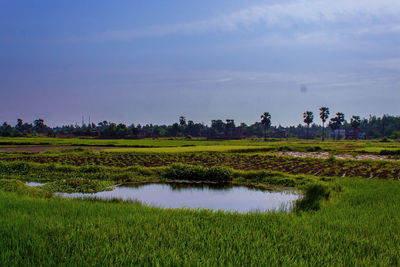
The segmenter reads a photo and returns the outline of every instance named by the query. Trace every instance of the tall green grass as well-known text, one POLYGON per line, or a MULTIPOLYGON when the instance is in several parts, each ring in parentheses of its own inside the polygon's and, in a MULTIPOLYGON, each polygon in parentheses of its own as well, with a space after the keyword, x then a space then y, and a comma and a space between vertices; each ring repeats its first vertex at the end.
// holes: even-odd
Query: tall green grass
POLYGON ((343 178, 338 181, 343 190, 336 200, 318 211, 303 212, 299 214, 267 213, 245 215, 206 211, 174 210, 151 208, 134 204, 56 199, 35 198, 0 191, 0 266, 7 266, 108 266, 112 265, 163 266, 352 266, 396 266, 400 264, 400 182, 386 180, 343 178))
POLYGON ((78 178, 71 178, 67 179, 61 179, 51 182, 39 187, 48 192, 60 192, 73 193, 77 192, 84 193, 94 193, 100 191, 112 190, 114 185, 117 184, 113 181, 105 180, 106 181, 98 180, 93 180, 78 178))
POLYGON ((4 192, 13 192, 21 196, 42 197, 52 197, 52 195, 49 191, 42 190, 39 188, 27 186, 25 183, 14 179, 0 179, 0 190, 4 192))

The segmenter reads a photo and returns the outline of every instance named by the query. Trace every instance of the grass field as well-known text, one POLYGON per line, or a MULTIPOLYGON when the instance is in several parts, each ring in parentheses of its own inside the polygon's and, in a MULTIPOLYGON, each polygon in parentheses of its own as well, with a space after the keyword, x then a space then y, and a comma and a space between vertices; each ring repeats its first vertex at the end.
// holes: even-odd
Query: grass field
POLYGON ((232 265, 294 265, 321 266, 373 265, 391 266, 400 264, 400 162, 395 161, 301 158, 275 155, 275 151, 328 151, 332 153, 380 153, 384 151, 397 151, 400 147, 397 142, 361 141, 326 142, 298 140, 271 142, 257 140, 214 141, 156 140, 109 140, 36 138, 8 139, 2 138, 0 142, 15 142, 14 145, 37 145, 44 141, 50 145, 105 145, 130 147, 107 150, 102 152, 80 149, 35 153, 13 152, 0 152, 0 266, 43 265, 232 265), (123 182, 164 181, 170 179, 228 181, 235 184, 261 188, 280 186, 296 188, 304 192, 305 196, 293 213, 262 213, 240 214, 202 210, 162 209, 118 201, 72 200, 62 199, 52 196, 52 192, 95 192, 123 182), (33 189, 20 182, 25 180, 46 182, 45 186, 33 189))
POLYGON ((337 199, 317 212, 305 212, 300 215, 292 214, 274 213, 243 215, 238 214, 216 213, 209 211, 167 210, 142 206, 137 204, 113 203, 57 199, 35 198, 14 193, 0 192, 0 266, 49 265, 162 265, 172 266, 193 265, 268 265, 347 266, 352 265, 375 266, 395 266, 399 264, 400 252, 400 185, 397 181, 381 180, 368 180, 344 178, 338 181, 344 189, 337 199))
MULTIPOLYGON (((22 137, 0 137, 0 146, 102 146, 129 147, 129 150, 122 149, 121 151, 139 151, 150 152, 139 148, 174 148, 176 149, 165 150, 165 152, 173 151, 171 152, 179 151, 179 147, 185 151, 199 151, 191 147, 196 146, 200 146, 210 151, 220 151, 225 149, 219 146, 232 146, 232 148, 227 148, 224 150, 239 149, 238 146, 242 149, 257 149, 275 151, 281 150, 304 151, 332 151, 338 153, 379 153, 383 150, 400 150, 400 142, 396 141, 384 142, 377 140, 338 141, 326 140, 324 143, 317 139, 313 140, 283 139, 278 139, 265 142, 261 139, 226 140, 218 141, 208 141, 201 139, 186 140, 182 138, 133 139, 128 140, 124 139, 108 139, 80 138, 54 138, 34 137, 30 138, 22 137), (217 146, 217 148, 205 148, 207 146, 217 146)), ((162 149, 149 150, 163 153, 162 149)), ((115 149, 111 151, 119 151, 115 149)))
POLYGON ((162 138, 150 139, 152 138, 144 139, 106 139, 84 138, 50 138, 40 137, 38 138, 34 137, 30 138, 22 137, 0 137, 0 145, 34 145, 49 146, 47 145, 58 146, 68 145, 77 146, 109 146, 132 147, 178 147, 182 146, 213 145, 262 145, 263 143, 260 139, 250 140, 237 140, 215 141, 207 141, 203 138, 200 138, 192 140, 187 140, 183 138, 162 138))

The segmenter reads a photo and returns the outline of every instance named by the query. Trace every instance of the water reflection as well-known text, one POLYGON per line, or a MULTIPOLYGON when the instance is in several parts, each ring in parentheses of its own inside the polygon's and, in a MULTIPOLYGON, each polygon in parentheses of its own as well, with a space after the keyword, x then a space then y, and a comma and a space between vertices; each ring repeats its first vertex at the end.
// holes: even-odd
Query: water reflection
POLYGON ((241 186, 233 186, 225 184, 175 184, 132 184, 120 186, 111 191, 98 192, 93 194, 87 193, 57 193, 58 196, 65 197, 80 198, 93 197, 103 199, 108 199, 119 198, 124 200, 139 201, 147 205, 168 208, 187 208, 206 209, 245 212, 256 211, 260 212, 269 211, 288 211, 294 206, 294 201, 302 196, 292 191, 275 192, 277 191, 263 191, 241 186))
POLYGON ((41 186, 45 184, 46 183, 32 182, 26 182, 26 185, 33 187, 41 186))

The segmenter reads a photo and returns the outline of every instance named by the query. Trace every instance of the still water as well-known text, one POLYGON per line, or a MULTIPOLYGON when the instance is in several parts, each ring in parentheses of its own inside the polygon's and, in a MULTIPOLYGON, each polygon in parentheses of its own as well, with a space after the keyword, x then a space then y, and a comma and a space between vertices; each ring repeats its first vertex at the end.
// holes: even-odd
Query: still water
POLYGON ((26 185, 33 187, 41 186, 45 184, 46 183, 32 182, 26 182, 26 185))
POLYGON ((225 186, 189 184, 142 184, 140 185, 129 185, 117 186, 113 191, 105 191, 94 193, 57 193, 58 196, 72 198, 83 198, 92 197, 102 199, 110 199, 117 198, 125 200, 138 201, 146 205, 167 208, 183 208, 206 209, 230 211, 235 211, 243 213, 248 212, 283 211, 289 211, 293 208, 295 201, 302 196, 298 193, 291 191, 275 192, 277 191, 263 191, 242 186, 225 186))

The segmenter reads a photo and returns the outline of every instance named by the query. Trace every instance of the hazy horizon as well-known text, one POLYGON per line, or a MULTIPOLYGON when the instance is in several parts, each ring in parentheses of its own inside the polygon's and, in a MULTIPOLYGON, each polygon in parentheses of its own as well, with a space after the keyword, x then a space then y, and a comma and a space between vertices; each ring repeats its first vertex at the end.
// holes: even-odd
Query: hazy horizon
POLYGON ((263 112, 271 112, 273 125, 297 125, 302 122, 302 113, 308 109, 314 112, 315 122, 319 124, 318 107, 328 106, 332 114, 343 111, 347 120, 353 115, 365 116, 400 115, 397 107, 400 100, 400 0, 308 1, 243 1, 231 0, 191 2, 173 0, 161 3, 124 1, 43 1, 37 2, 0 0, 0 122, 6 121, 13 125, 19 117, 29 122, 42 117, 49 126, 81 123, 82 115, 96 123, 103 120, 131 124, 171 124, 178 121, 179 116, 209 125, 212 119, 234 119, 236 123, 244 122, 250 124, 258 121, 263 112))

